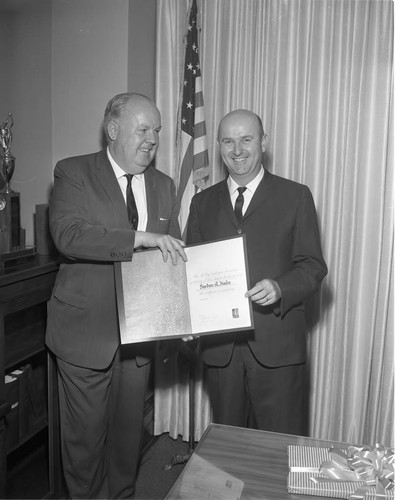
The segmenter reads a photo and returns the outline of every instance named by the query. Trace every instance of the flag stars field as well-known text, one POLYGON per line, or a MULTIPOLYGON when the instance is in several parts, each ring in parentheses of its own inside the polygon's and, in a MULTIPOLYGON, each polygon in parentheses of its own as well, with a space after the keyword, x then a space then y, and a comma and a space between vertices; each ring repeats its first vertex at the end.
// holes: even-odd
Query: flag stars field
POLYGON ((192 0, 185 43, 185 55, 182 94, 180 98, 180 120, 177 133, 177 150, 179 154, 179 158, 175 175, 175 181, 177 188, 177 200, 179 211, 179 221, 181 230, 184 235, 191 199, 198 189, 203 189, 208 185, 209 177, 209 166, 204 112, 200 63, 198 53, 198 32, 196 20, 197 14, 196 0, 192 0))

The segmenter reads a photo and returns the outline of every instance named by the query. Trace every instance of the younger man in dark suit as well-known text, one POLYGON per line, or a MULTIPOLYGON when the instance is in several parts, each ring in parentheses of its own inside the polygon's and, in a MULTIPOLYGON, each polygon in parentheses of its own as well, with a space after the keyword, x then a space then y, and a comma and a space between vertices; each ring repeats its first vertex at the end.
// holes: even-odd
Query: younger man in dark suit
POLYGON ((265 149, 266 139, 260 118, 252 112, 241 109, 227 114, 219 124, 218 141, 221 155, 229 174, 227 179, 195 195, 191 203, 187 237, 187 244, 209 241, 245 233, 246 237, 251 288, 245 295, 252 299, 255 330, 233 334, 219 334, 201 338, 202 358, 207 367, 207 381, 214 422, 238 426, 255 426, 260 429, 302 435, 306 430, 304 425, 306 338, 304 300, 317 290, 327 271, 322 254, 316 212, 312 196, 307 186, 270 174, 262 165, 262 156, 265 149))
POLYGON ((161 123, 160 112, 151 100, 139 94, 120 94, 108 102, 103 122, 109 148, 96 153, 65 159, 57 164, 54 174, 54 187, 50 202, 50 228, 55 243, 63 258, 48 308, 47 345, 56 356, 59 376, 62 457, 66 482, 71 498, 132 498, 141 445, 144 399, 153 347, 148 343, 120 346, 114 274, 114 262, 131 259, 137 247, 159 247, 165 260, 171 258, 175 264, 178 257, 186 260, 177 220, 175 189, 172 180, 151 165, 158 146, 161 123))

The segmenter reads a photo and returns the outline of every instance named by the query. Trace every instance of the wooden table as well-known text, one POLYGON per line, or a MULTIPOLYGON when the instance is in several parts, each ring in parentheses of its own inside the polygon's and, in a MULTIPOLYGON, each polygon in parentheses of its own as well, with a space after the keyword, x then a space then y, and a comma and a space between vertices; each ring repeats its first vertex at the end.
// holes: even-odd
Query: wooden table
POLYGON ((197 500, 201 499, 246 500, 272 500, 281 499, 303 500, 324 499, 330 498, 296 494, 287 493, 288 461, 287 446, 292 444, 303 445, 314 445, 327 447, 340 444, 336 442, 270 432, 215 424, 210 424, 181 474, 165 498, 166 500, 185 499, 197 500), (224 485, 228 479, 232 489, 227 491, 224 485))

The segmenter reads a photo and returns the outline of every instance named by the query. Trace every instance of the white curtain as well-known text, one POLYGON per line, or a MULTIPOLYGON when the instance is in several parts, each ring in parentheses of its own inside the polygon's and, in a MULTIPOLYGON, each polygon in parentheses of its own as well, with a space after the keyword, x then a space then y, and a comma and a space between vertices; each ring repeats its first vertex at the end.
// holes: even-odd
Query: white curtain
MULTIPOLYGON (((378 442, 393 446, 394 362, 393 277, 393 184, 394 180, 393 121, 393 1, 382 0, 198 0, 201 34, 199 43, 212 181, 217 182, 225 176, 216 147, 215 140, 219 119, 233 108, 247 108, 261 115, 269 141, 264 165, 274 173, 307 184, 314 195, 320 224, 323 250, 329 270, 319 297, 313 298, 308 347, 310 376, 310 436, 371 444, 378 442)), ((163 132, 157 158, 157 167, 173 177, 178 99, 184 54, 183 42, 189 5, 188 0, 157 0, 157 103, 162 113, 163 132)), ((155 432, 188 437, 188 381, 174 363, 157 369, 155 432)), ((197 440, 209 421, 210 411, 199 372, 196 396, 197 440)))

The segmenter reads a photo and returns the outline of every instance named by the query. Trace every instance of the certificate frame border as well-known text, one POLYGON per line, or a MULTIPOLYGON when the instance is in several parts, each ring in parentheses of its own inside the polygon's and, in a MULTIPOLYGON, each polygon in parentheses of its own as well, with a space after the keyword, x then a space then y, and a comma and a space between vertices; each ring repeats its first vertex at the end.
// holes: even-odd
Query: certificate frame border
MULTIPOLYGON (((177 334, 154 336, 150 336, 143 339, 139 338, 135 340, 128 340, 128 342, 122 342, 122 337, 130 337, 127 333, 125 308, 123 288, 122 262, 130 262, 134 259, 128 259, 124 261, 119 261, 114 263, 114 271, 116 295, 118 311, 118 316, 121 344, 124 345, 142 343, 153 341, 169 340, 174 339, 180 339, 183 337, 190 336, 197 338, 202 336, 215 335, 223 333, 241 332, 255 329, 253 310, 251 298, 248 301, 250 325, 242 327, 229 328, 218 330, 214 330, 196 333, 177 334)), ((244 258, 244 263, 246 278, 247 290, 250 290, 250 278, 249 271, 246 234, 240 234, 208 241, 200 242, 187 245, 185 248, 193 247, 235 239, 242 239, 244 258)), ((145 252, 158 251, 158 247, 141 250, 145 252)))

